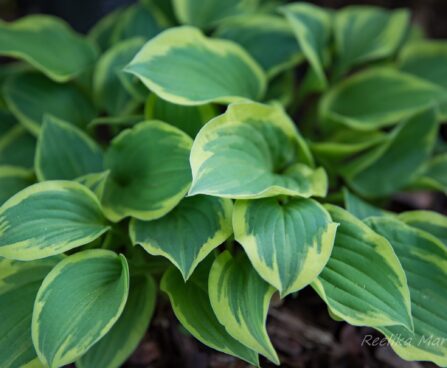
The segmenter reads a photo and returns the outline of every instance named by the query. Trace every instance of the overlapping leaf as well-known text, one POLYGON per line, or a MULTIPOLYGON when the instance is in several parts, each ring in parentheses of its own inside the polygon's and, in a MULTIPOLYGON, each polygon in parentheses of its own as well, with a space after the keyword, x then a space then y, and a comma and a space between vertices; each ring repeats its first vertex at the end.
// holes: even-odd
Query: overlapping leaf
POLYGON ((18 167, 6 166, 0 166, 0 205, 1 205, 12 196, 30 185, 34 183, 33 175, 32 171, 28 169, 18 167))
POLYGON ((233 218, 233 226, 236 240, 243 246, 253 266, 261 277, 279 290, 282 296, 298 291, 312 282, 324 268, 331 254, 337 225, 333 223, 327 211, 317 202, 311 199, 293 198, 289 200, 283 200, 277 197, 246 201, 240 200, 236 202, 233 218))
POLYGON ((167 101, 182 105, 198 105, 212 102, 227 103, 249 99, 256 100, 261 98, 265 91, 266 85, 266 78, 260 66, 251 58, 249 54, 238 45, 233 42, 225 40, 210 39, 206 37, 198 30, 191 27, 185 26, 170 29, 162 33, 146 44, 127 67, 125 70, 135 75, 152 91, 167 101), (175 74, 175 78, 171 77, 175 74))
POLYGON ((82 185, 75 182, 63 181, 51 181, 33 185, 21 191, 4 203, 0 208, 0 257, 21 260, 30 260, 42 258, 62 253, 68 250, 91 242, 107 231, 108 227, 102 213, 100 205, 94 194, 82 185))
POLYGON ((263 105, 254 103, 231 104, 225 113, 207 123, 195 139, 191 153, 191 164, 193 176, 193 183, 189 195, 204 194, 224 197, 246 199, 268 197, 282 194, 307 197, 315 195, 324 196, 327 189, 327 179, 324 170, 311 168, 312 159, 308 148, 292 122, 280 107, 263 105))
POLYGON ((416 184, 422 185, 422 186, 441 191, 447 194, 447 154, 442 154, 437 156, 436 156, 427 162, 420 177, 416 179, 416 184))
POLYGON ((403 222, 411 226, 424 231, 436 237, 447 246, 447 217, 439 213, 433 211, 419 210, 410 211, 399 214, 398 219, 403 222))
POLYGON ((32 339, 39 358, 43 364, 51 368, 59 367, 73 362, 85 353, 111 329, 122 313, 128 296, 129 282, 129 272, 126 258, 107 250, 87 250, 68 257, 59 263, 45 278, 37 294, 32 317, 32 339))

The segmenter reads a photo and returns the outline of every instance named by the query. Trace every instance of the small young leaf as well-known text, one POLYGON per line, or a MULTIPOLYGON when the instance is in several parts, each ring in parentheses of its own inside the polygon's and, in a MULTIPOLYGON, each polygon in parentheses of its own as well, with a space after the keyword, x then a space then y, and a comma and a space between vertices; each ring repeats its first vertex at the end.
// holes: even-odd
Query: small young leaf
POLYGON ((447 249, 439 240, 427 233, 411 227, 397 220, 378 218, 369 218, 366 223, 376 232, 388 239, 397 255, 406 274, 411 296, 411 309, 414 322, 414 333, 398 326, 381 327, 377 328, 387 337, 396 353, 406 360, 423 360, 431 361, 440 366, 447 366, 447 321, 444 317, 447 306, 447 249))
POLYGON ((0 319, 0 358, 1 366, 5 368, 25 367, 32 366, 32 362, 37 358, 33 345, 31 337, 31 322, 34 303, 36 295, 42 281, 47 274, 63 257, 52 257, 43 260, 39 260, 28 262, 22 262, 4 259, 0 259, 0 314, 5 317, 0 319))
POLYGON ((317 78, 318 82, 320 88, 325 88, 327 84, 327 79, 324 70, 327 58, 326 53, 329 44, 332 28, 332 14, 320 7, 307 3, 296 3, 282 7, 281 11, 286 17, 292 27, 301 49, 311 66, 317 78))
POLYGON ((197 196, 183 199, 171 212, 159 219, 148 222, 133 220, 130 225, 130 236, 134 244, 140 244, 149 254, 165 256, 181 271, 183 277, 186 281, 200 262, 214 249, 226 240, 232 233, 231 219, 232 211, 232 202, 227 199, 223 199, 206 196, 197 196))
POLYGON ((151 94, 145 106, 145 118, 148 120, 158 120, 163 121, 182 130, 190 136, 194 138, 203 126, 216 115, 216 111, 211 104, 198 106, 186 106, 174 104, 166 101, 154 94, 151 94))
POLYGON ((127 67, 126 71, 135 75, 152 91, 167 101, 182 105, 199 105, 211 102, 228 103, 249 99, 256 100, 262 98, 266 87, 266 77, 262 70, 249 54, 238 45, 230 41, 206 38, 198 29, 185 26, 170 29, 165 31, 147 43, 127 67), (171 77, 175 72, 175 78, 171 77))
POLYGON ((270 341, 266 329, 266 322, 269 304, 275 289, 265 282, 251 265, 249 259, 242 253, 235 257, 226 251, 216 258, 212 266, 209 277, 208 291, 212 307, 219 321, 231 336, 253 350, 263 355, 274 363, 279 365, 279 360, 276 352, 270 341))
POLYGON ((94 194, 82 185, 75 182, 63 181, 50 181, 33 185, 21 191, 4 203, 0 208, 0 256, 11 259, 24 260, 30 260, 42 258, 61 253, 93 241, 109 229, 103 216, 100 205, 94 194))
POLYGON ((51 180, 71 180, 92 173, 96 173, 103 170, 103 152, 96 142, 82 131, 71 124, 65 122, 52 116, 46 115, 39 135, 35 161, 35 168, 37 177, 40 181, 51 180))
POLYGON ((333 223, 327 211, 317 202, 311 199, 292 198, 282 204, 280 197, 247 201, 237 200, 233 216, 233 226, 236 240, 243 246, 252 264, 260 276, 276 288, 283 297, 299 290, 311 283, 323 269, 329 258, 332 250, 337 225, 333 223))
POLYGON ((324 170, 311 168, 312 158, 306 144, 282 108, 254 103, 231 104, 225 113, 207 123, 195 139, 191 153, 191 164, 193 175, 193 182, 189 195, 204 194, 232 198, 245 199, 269 197, 281 194, 306 197, 325 195, 327 190, 327 179, 324 170))
POLYGON ((428 108, 438 106, 440 102, 447 99, 447 94, 445 90, 431 83, 410 75, 403 73, 391 68, 373 68, 355 75, 343 81, 333 88, 324 96, 320 105, 320 114, 327 123, 336 123, 360 130, 374 130, 386 126, 394 125, 400 121, 428 108))
POLYGON ((154 281, 150 275, 144 274, 130 277, 129 293, 125 307, 120 317, 107 334, 98 342, 89 349, 88 352, 79 359, 76 364, 77 368, 119 368, 129 357, 137 347, 139 343, 145 334, 154 311, 156 299, 156 286, 154 281))
POLYGON ((102 201, 106 215, 113 221, 118 221, 128 216, 132 216, 142 220, 152 220, 163 216, 176 206, 188 191, 191 181, 191 173, 188 161, 192 140, 187 134, 165 123, 154 120, 138 124, 134 127, 123 132, 114 139, 106 155, 105 168, 111 171, 107 180, 102 201))
POLYGON ((230 40, 241 45, 259 64, 264 70, 270 78, 284 70, 289 69, 304 60, 304 55, 300 49, 293 32, 286 20, 277 16, 276 15, 250 15, 246 17, 238 17, 234 19, 223 22, 213 36, 230 40), (274 52, 267 51, 274 46, 274 52))
POLYGON ((1 205, 12 196, 34 183, 34 180, 32 171, 28 169, 18 167, 6 166, 0 166, 0 205, 1 205))
POLYGON ((431 211, 419 210, 404 212, 398 215, 398 219, 403 222, 415 228, 425 231, 430 234, 436 237, 447 246, 447 217, 439 213, 431 211))
POLYGON ((32 319, 32 339, 39 358, 43 364, 51 368, 56 368, 73 362, 88 351, 96 342, 109 332, 122 313, 128 296, 129 284, 129 272, 126 258, 107 250, 87 250, 68 257, 59 263, 45 278, 37 294, 32 319))
POLYGON ((226 330, 224 326, 218 321, 211 306, 207 288, 209 269, 208 264, 201 263, 197 270, 187 282, 184 282, 180 273, 173 267, 169 268, 164 275, 161 282, 161 289, 169 296, 174 313, 184 328, 205 345, 217 350, 240 358, 255 366, 259 367, 258 354, 245 346, 237 339, 233 338, 226 330))
POLYGON ((410 295, 405 274, 399 261, 391 246, 385 238, 377 234, 362 222, 346 211, 336 206, 326 205, 333 220, 340 224, 338 229, 332 254, 324 270, 312 285, 334 314, 342 318, 352 325, 373 327, 393 325, 401 325, 410 330, 414 327, 411 316, 410 295))
POLYGON ((97 55, 96 49, 86 40, 76 33, 64 22, 60 19, 45 15, 30 15, 12 23, 0 22, 0 55, 19 58, 29 63, 55 81, 62 82, 72 79, 93 66, 97 55))
POLYGON ((47 114, 71 123, 79 127, 84 127, 95 117, 96 112, 93 106, 86 96, 72 84, 58 84, 37 73, 24 73, 8 79, 4 86, 4 96, 8 106, 11 111, 22 124, 33 134, 38 135, 45 114, 47 114))

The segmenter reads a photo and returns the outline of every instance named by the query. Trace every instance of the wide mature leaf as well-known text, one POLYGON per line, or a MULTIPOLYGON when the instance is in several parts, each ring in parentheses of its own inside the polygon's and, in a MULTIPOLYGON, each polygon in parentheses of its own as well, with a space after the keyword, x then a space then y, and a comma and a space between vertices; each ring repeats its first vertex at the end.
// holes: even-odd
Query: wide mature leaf
POLYGON ((30 131, 36 135, 38 135, 45 114, 53 115, 55 117, 69 122, 80 127, 84 127, 96 116, 96 111, 87 96, 74 86, 70 84, 59 84, 52 81, 41 74, 33 73, 24 73, 19 75, 11 77, 5 84, 3 90, 5 99, 10 110, 23 125, 30 131))
POLYGON ((247 257, 242 253, 234 257, 227 251, 218 256, 212 266, 209 277, 208 291, 212 307, 219 321, 225 328, 230 335, 251 349, 263 355, 276 364, 280 363, 276 352, 271 343, 266 330, 266 322, 269 303, 275 289, 268 284, 262 279, 251 265, 247 257))
POLYGON ((327 179, 323 168, 311 169, 312 159, 307 146, 290 119, 280 107, 251 103, 231 104, 226 112, 205 125, 195 139, 191 153, 191 163, 193 179, 190 195, 205 194, 224 197, 244 199, 268 197, 283 194, 287 195, 309 197, 314 195, 325 196, 327 189, 327 179))
POLYGON ((432 211, 418 210, 412 211, 404 212, 398 215, 398 219, 403 222, 411 226, 427 232, 428 233, 436 237, 440 240, 447 246, 447 217, 439 213, 432 211))
POLYGON ((209 269, 208 261, 200 264, 197 270, 187 282, 182 279, 182 275, 173 267, 169 268, 165 273, 161 281, 161 289, 169 296, 173 310, 177 318, 185 329, 205 345, 217 350, 240 358, 258 367, 259 365, 258 354, 241 343, 238 338, 233 338, 226 330, 224 326, 218 320, 211 306, 207 288, 209 269))
POLYGON ((52 116, 46 115, 39 135, 35 161, 35 168, 37 177, 40 181, 51 180, 71 180, 92 173, 96 173, 103 170, 103 154, 101 149, 93 139, 72 124, 63 121, 52 116))
POLYGON ((324 88, 327 84, 327 79, 324 70, 325 65, 327 62, 327 49, 329 44, 332 28, 332 14, 326 10, 317 6, 307 3, 296 3, 282 7, 280 10, 286 17, 291 25, 302 51, 310 64, 318 82, 319 88, 324 88))
POLYGON ((239 17, 223 22, 213 36, 221 38, 231 40, 239 44, 246 49, 249 53, 259 64, 264 70, 270 78, 287 69, 291 68, 304 59, 303 53, 300 49, 293 32, 286 20, 277 16, 260 14, 255 16, 239 17), (274 45, 275 52, 268 52, 268 50, 274 45))
POLYGON ((64 22, 60 19, 45 15, 31 15, 11 23, 0 22, 0 55, 18 58, 26 61, 55 81, 62 82, 72 79, 93 66, 97 55, 97 51, 89 42, 76 33, 64 22))
MULTIPOLYGON (((0 165, 13 166, 28 168, 32 168, 34 163, 34 159, 36 144, 36 139, 22 126, 15 123, 15 119, 13 119, 15 124, 10 127, 8 126, 0 136, 0 165)), ((0 115, 0 127, 9 118, 0 115)))
POLYGON ((52 257, 47 259, 28 262, 22 262, 4 259, 0 259, 0 314, 5 317, 0 319, 0 360, 3 368, 29 367, 27 364, 32 367, 34 362, 38 367, 37 358, 33 345, 31 337, 31 324, 32 314, 35 298, 42 281, 47 274, 57 263, 62 258, 58 257, 52 257))
POLYGON ((12 196, 30 185, 34 183, 33 173, 31 170, 19 167, 7 166, 0 166, 0 205, 1 205, 12 196))
POLYGON ((256 271, 266 281, 278 289, 283 297, 299 290, 311 283, 319 274, 326 264, 332 251, 337 225, 333 223, 329 214, 319 203, 311 199, 296 198, 286 199, 275 197, 248 201, 238 200, 235 206, 233 218, 233 226, 236 240, 242 245, 256 271))
POLYGON ((185 280, 189 278, 196 267, 210 252, 226 240, 233 232, 231 223, 232 209, 232 202, 227 199, 223 199, 207 196, 196 196, 183 199, 172 211, 159 219, 148 222, 132 220, 130 227, 130 236, 134 244, 139 244, 149 253, 156 256, 160 255, 169 259, 181 272, 185 280))
POLYGON ((120 317, 107 334, 76 362, 77 368, 119 368, 129 357, 136 348, 145 334, 154 311, 156 299, 156 286, 154 281, 150 275, 146 274, 132 276, 130 279, 129 292, 125 307, 120 317))
POLYGON ((344 198, 344 202, 346 210, 361 220, 363 220, 369 217, 376 216, 384 216, 389 213, 371 204, 350 192, 347 188, 344 188, 343 191, 344 198))
POLYGON ((104 192, 103 203, 106 215, 113 221, 118 221, 125 217, 130 216, 143 220, 152 220, 163 216, 175 207, 185 195, 190 187, 191 179, 191 173, 188 161, 192 140, 187 134, 174 127, 162 122, 154 120, 137 124, 134 128, 126 130, 114 139, 106 155, 105 166, 110 172, 104 192))
POLYGON ((441 101, 447 98, 446 91, 432 83, 391 68, 375 68, 356 74, 340 83, 328 92, 324 97, 320 105, 321 116, 329 123, 339 123, 355 129, 364 130, 373 130, 378 128, 395 124, 401 120, 407 118, 424 109, 438 106, 441 101))
POLYGON ((51 368, 56 368, 73 362, 85 353, 111 329, 122 313, 128 296, 129 286, 129 272, 126 258, 107 250, 87 250, 68 257, 59 263, 45 278, 37 294, 32 319, 32 339, 39 358, 45 365, 51 368))
POLYGON ((447 193, 447 153, 436 156, 427 162, 424 167, 421 177, 416 180, 416 183, 426 187, 447 193))
POLYGON ((393 56, 402 43, 407 34, 409 25, 410 15, 407 10, 403 10, 389 11, 382 8, 362 6, 350 6, 343 9, 336 13, 334 20, 334 28, 337 58, 337 69, 339 73, 345 72, 354 66, 364 63, 393 56))
POLYGON ((206 38, 199 30, 191 27, 185 26, 170 29, 165 31, 146 44, 127 67, 125 70, 135 75, 152 91, 167 101, 183 105, 199 105, 211 102, 228 103, 249 99, 256 100, 262 98, 266 87, 266 77, 261 68, 243 48, 231 41, 206 38), (171 78, 174 73, 176 78, 171 78))
POLYGON ((224 1, 218 0, 173 0, 174 10, 176 17, 181 23, 207 29, 214 26, 226 18, 233 16, 238 16, 245 13, 253 12, 257 7, 259 0, 228 0, 224 1))
POLYGON ((122 70, 132 59, 144 44, 144 40, 140 38, 134 38, 117 44, 102 55, 96 66, 93 81, 93 87, 95 99, 98 105, 111 115, 125 115, 135 110, 139 102, 133 95, 128 92, 123 83, 123 78, 126 78, 129 85, 138 82, 135 77, 125 73, 122 70))
POLYGON ((328 306, 332 313, 345 320, 352 325, 373 327, 395 325, 402 325, 404 330, 413 328, 410 304, 410 295, 405 274, 393 249, 387 240, 373 231, 361 221, 341 208, 330 205, 325 205, 334 220, 340 224, 337 233, 332 254, 327 265, 313 285, 315 289, 328 306))
POLYGON ((411 295, 411 309, 414 322, 414 333, 398 326, 380 327, 379 330, 385 334, 394 350, 403 358, 409 360, 426 360, 431 361, 441 366, 447 366, 447 322, 444 317, 447 306, 447 248, 436 238, 425 232, 409 226, 397 220, 377 218, 372 218, 366 221, 369 226, 381 235, 387 238, 393 247, 405 271, 411 295))
POLYGON ((196 106, 187 106, 174 104, 166 101, 154 94, 151 94, 145 106, 145 118, 148 120, 158 120, 166 122, 182 130, 193 138, 195 137, 204 124, 216 115, 216 109, 211 104, 196 106))
POLYGON ((94 194, 82 185, 75 182, 63 181, 50 181, 33 185, 21 191, 4 203, 0 208, 0 257, 21 260, 30 260, 42 258, 61 253, 88 243, 94 240, 107 231, 108 227, 102 213, 100 205, 94 194))
POLYGON ((388 195, 411 183, 419 174, 434 148, 438 130, 435 112, 431 109, 414 116, 395 128, 388 140, 371 152, 366 153, 364 157, 360 157, 357 162, 351 163, 353 170, 345 173, 346 180, 353 189, 366 197, 378 197, 388 195))

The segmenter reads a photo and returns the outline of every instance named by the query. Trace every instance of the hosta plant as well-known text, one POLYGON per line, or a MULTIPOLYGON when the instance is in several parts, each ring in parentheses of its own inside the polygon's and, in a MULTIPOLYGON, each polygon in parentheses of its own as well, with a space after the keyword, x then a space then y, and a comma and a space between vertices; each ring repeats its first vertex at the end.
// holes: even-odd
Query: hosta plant
POLYGON ((447 42, 428 40, 410 18, 409 11, 353 6, 333 11, 302 2, 289 3, 255 0, 152 0, 146 0, 105 16, 85 38, 54 17, 39 14, 0 24, 0 54, 6 58, 1 66, 0 159, 0 367, 60 367, 74 362, 78 368, 112 368, 121 366, 137 346, 149 326, 157 300, 169 300, 175 315, 186 331, 206 345, 260 367, 260 355, 278 365, 281 361, 266 331, 271 298, 300 298, 302 288, 313 288, 324 301, 332 318, 381 331, 401 358, 447 366, 447 217, 425 209, 394 214, 386 204, 396 193, 418 189, 447 193, 447 144, 441 132, 447 117, 447 42))

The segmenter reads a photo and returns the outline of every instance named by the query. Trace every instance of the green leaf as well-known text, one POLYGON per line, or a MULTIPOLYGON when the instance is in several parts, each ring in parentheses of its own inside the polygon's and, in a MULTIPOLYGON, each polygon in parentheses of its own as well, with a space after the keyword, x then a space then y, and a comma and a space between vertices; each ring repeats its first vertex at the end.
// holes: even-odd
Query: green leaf
POLYGON ((39 181, 52 180, 71 180, 92 173, 103 171, 103 154, 100 148, 94 140, 73 125, 51 116, 46 115, 39 135, 35 161, 35 170, 39 181))
POLYGON ((135 77, 125 73, 122 70, 132 59, 144 44, 144 40, 140 38, 135 38, 118 43, 101 56, 96 66, 93 81, 94 96, 98 105, 111 115, 126 115, 133 111, 137 107, 140 102, 126 90, 122 82, 122 78, 131 79, 127 82, 131 84, 138 82, 135 77))
POLYGON ((332 14, 323 8, 307 3, 297 3, 281 7, 280 10, 288 20, 295 34, 301 49, 304 54, 317 78, 318 83, 320 88, 325 88, 327 84, 327 79, 324 70, 325 65, 327 62, 327 56, 326 54, 332 30, 332 14))
POLYGON ((97 127, 103 126, 107 126, 113 129, 116 128, 121 128, 125 127, 126 128, 131 127, 144 120, 144 115, 127 115, 125 116, 109 116, 99 117, 94 119, 89 123, 87 128, 91 130, 97 127))
POLYGON ((56 368, 73 362, 85 353, 108 332, 117 321, 122 313, 128 296, 129 286, 129 272, 126 258, 107 250, 87 250, 68 257, 59 263, 45 278, 37 294, 32 319, 32 339, 39 358, 45 365, 51 368, 56 368))
POLYGON ((213 27, 226 18, 239 15, 253 12, 257 7, 259 0, 228 0, 224 1, 216 0, 173 0, 174 11, 177 18, 181 23, 207 29, 213 27))
POLYGON ((258 355, 229 334, 221 323, 217 319, 211 306, 207 288, 208 274, 209 267, 202 263, 189 280, 185 283, 180 273, 173 267, 167 270, 161 281, 161 289, 169 296, 174 313, 184 328, 200 341, 204 344, 214 349, 237 357, 259 367, 258 355))
POLYGON ((197 196, 183 199, 172 211, 159 219, 147 222, 132 220, 130 226, 130 234, 133 244, 139 244, 149 253, 155 256, 159 255, 168 258, 181 272, 185 281, 189 278, 199 263, 214 249, 224 242, 232 233, 231 217, 232 213, 232 202, 227 199, 223 199, 206 196, 197 196))
POLYGON ((376 216, 386 216, 388 212, 371 204, 350 192, 347 188, 344 188, 343 191, 344 198, 344 202, 346 210, 359 219, 363 220, 369 217, 376 216))
POLYGON ((309 197, 314 195, 325 196, 327 189, 327 179, 323 168, 311 169, 312 159, 307 146, 290 119, 279 106, 270 106, 253 103, 231 104, 225 113, 212 120, 204 126, 195 139, 191 153, 191 166, 193 174, 193 183, 189 195, 204 194, 231 198, 246 199, 268 197, 283 194, 287 195, 309 197))
POLYGON ((42 258, 61 253, 93 241, 109 229, 105 221, 98 201, 92 192, 82 185, 75 182, 61 181, 50 181, 33 185, 21 191, 4 203, 0 208, 0 256, 11 259, 24 260, 30 260, 42 258))
POLYGON ((270 341, 265 327, 269 303, 275 289, 268 284, 262 279, 251 265, 247 257, 242 253, 233 258, 229 252, 225 251, 213 263, 209 277, 208 291, 212 307, 219 321, 231 336, 253 350, 263 355, 274 363, 279 365, 279 360, 277 354, 270 341))
POLYGON ((110 47, 112 46, 112 37, 116 27, 120 19, 122 19, 123 12, 123 8, 118 8, 101 18, 90 30, 87 37, 92 42, 97 45, 102 52, 106 51, 110 47))
POLYGON ((199 105, 211 102, 228 103, 249 99, 256 100, 263 96, 266 86, 266 77, 262 70, 249 54, 238 45, 230 41, 206 38, 198 29, 186 26, 169 29, 147 43, 126 68, 126 71, 135 75, 152 91, 167 101, 182 105, 199 105), (174 72, 176 77, 172 78, 174 72))
POLYGON ((436 156, 427 162, 424 167, 421 177, 415 181, 425 187, 447 193, 447 153, 436 156))
POLYGON ((72 79, 93 66, 97 55, 96 49, 86 40, 75 32, 64 22, 57 18, 45 15, 32 15, 20 19, 12 23, 0 22, 0 55, 17 58, 26 61, 55 81, 62 82, 72 79))
POLYGON ((355 75, 343 81, 333 88, 324 96, 320 105, 321 117, 329 123, 343 124, 354 129, 363 130, 374 130, 386 126, 394 125, 400 121, 428 108, 438 106, 441 101, 447 99, 446 91, 435 85, 415 77, 390 68, 373 68, 355 75))
POLYGON ((394 55, 402 43, 408 32, 410 17, 408 10, 404 9, 389 11, 382 8, 369 6, 349 6, 337 12, 334 21, 334 28, 337 59, 337 67, 340 74, 346 72, 351 68, 360 64, 390 57, 394 55))
POLYGON ((353 172, 346 173, 345 177, 351 187, 357 192, 366 197, 378 197, 391 194, 409 184, 418 176, 425 162, 433 150, 438 132, 438 124, 433 110, 427 110, 412 117, 394 129, 389 139, 373 151, 368 153, 363 157, 359 158, 360 165, 354 164, 356 168, 353 172))
POLYGON ((414 324, 414 333, 398 326, 378 328, 388 339, 393 349, 403 358, 407 360, 423 360, 431 361, 440 366, 447 366, 447 321, 444 317, 447 306, 447 249, 439 240, 427 233, 408 226, 397 220, 377 218, 367 219, 367 223, 375 231, 388 239, 397 255, 407 276, 411 297, 411 307, 414 324))
POLYGON ((19 167, 7 166, 0 166, 0 205, 1 205, 12 196, 20 191, 25 188, 34 183, 33 173, 31 170, 19 167))
POLYGON ((148 120, 160 120, 168 123, 182 130, 190 136, 194 138, 202 127, 207 122, 216 115, 216 109, 211 104, 198 106, 184 106, 171 103, 160 98, 156 94, 151 94, 145 106, 145 118, 148 120))
POLYGON ((84 127, 95 117, 96 112, 92 104, 83 93, 74 86, 70 84, 58 84, 37 73, 24 73, 8 79, 4 86, 3 90, 5 99, 10 110, 23 125, 33 134, 38 135, 45 114, 51 115, 55 117, 74 124, 79 127, 84 127))
POLYGON ((230 40, 241 45, 259 64, 264 70, 270 78, 285 70, 291 68, 300 62, 303 61, 304 57, 296 41, 293 31, 285 19, 272 15, 258 14, 260 15, 250 15, 246 17, 239 17, 223 22, 213 36, 230 40), (274 52, 267 52, 273 44, 275 48, 274 52))
POLYGON ((155 120, 137 124, 134 128, 126 130, 113 140, 111 146, 106 154, 105 165, 110 172, 104 191, 103 204, 106 215, 113 221, 118 221, 129 215, 142 220, 152 220, 163 216, 175 207, 185 195, 190 187, 191 179, 191 173, 188 161, 192 140, 187 134, 165 123, 155 120))
POLYGON ((32 314, 35 298, 42 281, 47 274, 57 263, 61 258, 57 257, 52 257, 47 259, 28 262, 22 262, 4 259, 0 259, 0 314, 5 317, 0 319, 0 360, 3 368, 28 367, 37 358, 33 345, 31 337, 31 324, 32 314))
POLYGON ((447 246, 447 217, 439 213, 431 211, 419 210, 411 211, 400 213, 397 218, 401 221, 412 227, 425 231, 430 234, 436 237, 447 246))
MULTIPOLYGON (((15 119, 13 119, 14 122, 11 128, 8 126, 0 136, 0 165, 24 167, 25 168, 32 168, 34 163, 34 156, 36 145, 36 139, 26 131, 24 127, 15 123, 15 119)), ((6 116, 4 119, 0 115, 0 127, 4 122, 6 126, 6 116)))
POLYGON ((91 190, 96 196, 100 200, 102 199, 104 191, 108 176, 110 175, 110 171, 103 171, 105 172, 93 173, 89 174, 76 178, 75 181, 85 186, 91 190))
POLYGON ((276 197, 247 201, 237 200, 233 216, 233 226, 236 240, 242 245, 253 266, 262 278, 280 291, 282 297, 299 290, 310 284, 324 268, 330 256, 334 241, 337 225, 333 223, 327 211, 317 202, 311 199, 293 198, 286 200, 276 197))
POLYGON ((125 307, 121 315, 108 333, 77 361, 76 366, 79 368, 117 368, 121 367, 137 347, 144 336, 154 311, 156 299, 156 286, 154 281, 150 275, 146 274, 131 276, 130 283, 129 293, 125 307))
POLYGON ((393 249, 385 238, 377 234, 362 222, 346 211, 336 206, 326 205, 333 220, 340 223, 337 233, 332 254, 325 268, 318 278, 312 285, 334 314, 353 325, 375 327, 393 325, 401 325, 410 330, 413 326, 410 305, 410 295, 405 274, 393 249))

